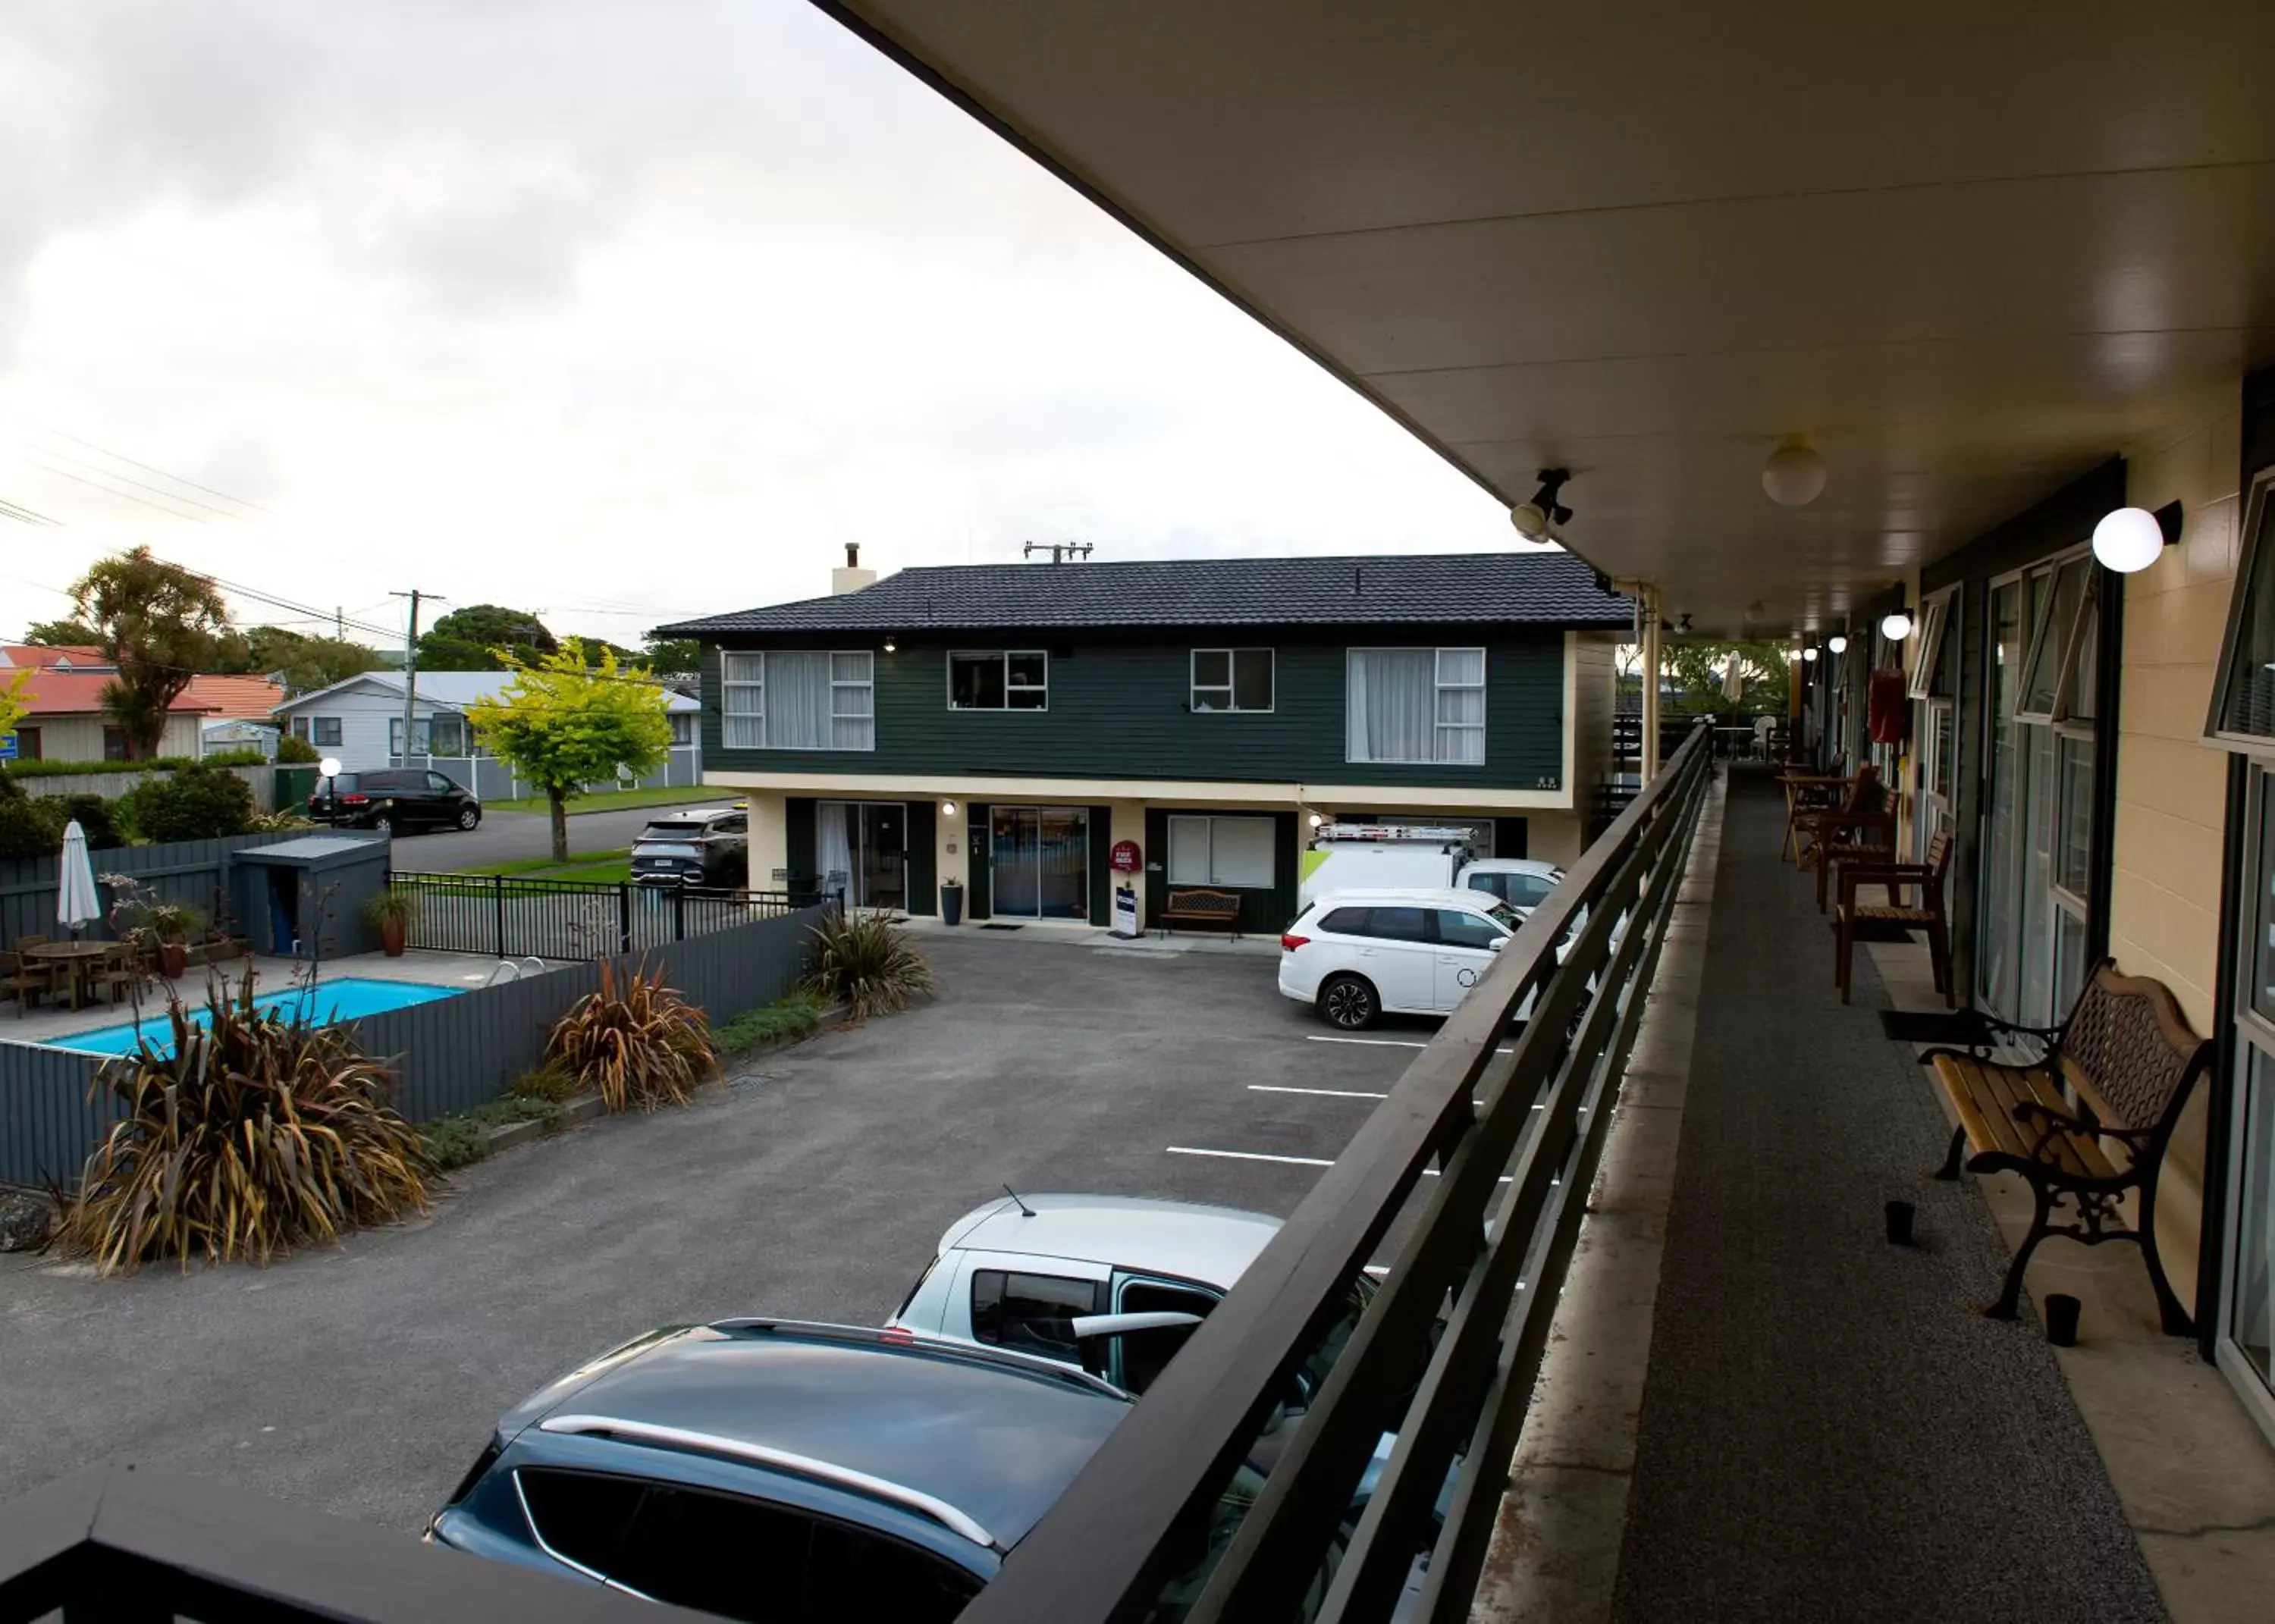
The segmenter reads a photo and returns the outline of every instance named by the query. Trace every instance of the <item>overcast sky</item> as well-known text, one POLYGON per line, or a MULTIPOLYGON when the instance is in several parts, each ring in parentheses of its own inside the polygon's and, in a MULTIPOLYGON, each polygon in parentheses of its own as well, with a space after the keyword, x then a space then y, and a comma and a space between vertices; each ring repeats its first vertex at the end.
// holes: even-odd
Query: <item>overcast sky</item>
MULTIPOLYGON (((67 609, 57 592, 103 551, 137 540, 219 577, 384 628, 401 624, 394 588, 543 608, 553 625, 632 642, 655 621, 820 593, 846 540, 876 566, 1017 559, 1023 539, 1085 539, 1102 558, 1507 547, 1511 532, 1493 502, 1386 419, 802 0, 398 0, 338 6, 299 0, 16 0, 0 10, 0 498, 59 523, 0 523, 0 636, 67 609)), ((246 620, 291 617, 246 603, 246 620)))

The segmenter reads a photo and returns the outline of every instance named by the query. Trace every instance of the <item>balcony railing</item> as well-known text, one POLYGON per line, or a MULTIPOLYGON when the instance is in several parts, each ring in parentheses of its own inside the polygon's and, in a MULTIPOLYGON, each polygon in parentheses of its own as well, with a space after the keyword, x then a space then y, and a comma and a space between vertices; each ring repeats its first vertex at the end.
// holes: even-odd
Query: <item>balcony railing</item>
POLYGON ((1195 1624, 1291 1618, 1313 1597, 1320 1620, 1387 1620, 1418 1571, 1421 1620, 1466 1618, 1622 1073, 1641 1016, 1712 769, 1707 733, 1700 729, 1569 872, 1137 1407, 962 1617, 969 1624, 1099 1624, 1141 1619, 1185 1569, 1238 1466, 1264 1443, 1294 1372, 1346 1314, 1357 1283, 1412 1201, 1422 1208, 1320 1390, 1276 1452, 1277 1461, 1189 1615, 1195 1624), (1348 1527, 1359 1481, 1383 1434, 1397 1441, 1364 1513, 1348 1527))

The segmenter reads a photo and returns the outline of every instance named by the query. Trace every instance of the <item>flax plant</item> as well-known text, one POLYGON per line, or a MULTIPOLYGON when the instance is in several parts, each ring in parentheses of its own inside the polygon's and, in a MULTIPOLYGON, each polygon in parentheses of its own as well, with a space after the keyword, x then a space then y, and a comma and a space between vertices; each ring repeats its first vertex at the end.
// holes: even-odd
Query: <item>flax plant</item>
POLYGON ((104 1066, 93 1086, 115 1097, 122 1115, 88 1159, 57 1235, 63 1250, 92 1258, 100 1273, 132 1273, 145 1262, 165 1258, 268 1262, 280 1252, 426 1209, 426 1167, 419 1138, 393 1107, 391 1071, 362 1051, 350 1031, 256 1008, 248 980, 237 995, 208 992, 208 1026, 198 1025, 178 999, 170 1002, 170 1054, 146 1039, 136 1052, 104 1066))
POLYGON ((686 1103, 695 1088, 717 1069, 717 1054, 706 1014, 642 963, 619 976, 612 960, 600 960, 601 986, 562 1016, 549 1034, 548 1059, 573 1075, 581 1087, 595 1090, 611 1113, 686 1103))
POLYGON ((845 1004, 856 1019, 904 1009, 914 999, 936 990, 932 967, 920 951, 881 914, 838 911, 812 928, 812 966, 802 985, 832 1001, 845 1004))

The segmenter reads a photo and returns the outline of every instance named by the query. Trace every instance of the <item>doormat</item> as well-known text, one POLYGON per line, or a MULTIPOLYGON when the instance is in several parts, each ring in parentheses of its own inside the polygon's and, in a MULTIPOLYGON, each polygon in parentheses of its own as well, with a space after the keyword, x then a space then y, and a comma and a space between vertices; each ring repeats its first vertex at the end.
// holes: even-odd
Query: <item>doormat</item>
POLYGON ((1015 931, 1024 928, 1021 924, 991 922, 980 924, 979 929, 989 931, 1015 931))
POLYGON ((1938 1011, 1904 1011, 1889 1009, 1878 1012, 1885 1036, 1894 1041, 1965 1046, 1992 1042, 1990 1030, 1979 1013, 1973 1010, 1938 1011))

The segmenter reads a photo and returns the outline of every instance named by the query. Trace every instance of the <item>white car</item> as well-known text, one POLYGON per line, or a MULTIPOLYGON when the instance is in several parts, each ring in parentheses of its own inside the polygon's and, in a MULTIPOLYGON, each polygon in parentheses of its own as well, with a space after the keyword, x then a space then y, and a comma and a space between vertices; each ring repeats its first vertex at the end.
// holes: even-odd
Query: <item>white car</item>
POLYGON ((1521 858, 1490 858, 1475 860, 1462 866, 1455 881, 1456 887, 1486 893, 1508 904, 1520 918, 1528 917, 1565 877, 1563 870, 1545 860, 1521 858))
POLYGON ((1321 896, 1305 907, 1282 936, 1278 986, 1284 996, 1314 1005, 1330 1024, 1351 1031, 1370 1026, 1385 1012, 1436 1015, 1450 1013, 1490 965, 1522 921, 1515 910, 1485 890, 1467 888, 1423 890, 1345 890, 1321 896))
MULTIPOLYGON (((1081 1365, 1131 1394, 1141 1394, 1281 1226, 1279 1219, 1241 1210, 1160 1199, 1085 1195, 1005 1195, 959 1218, 941 1238, 936 1257, 886 1326, 923 1335, 1002 1348, 1081 1365)), ((1296 1375, 1288 1408, 1302 1409, 1339 1352, 1375 1288, 1364 1275, 1354 1287, 1349 1312, 1296 1375)))

